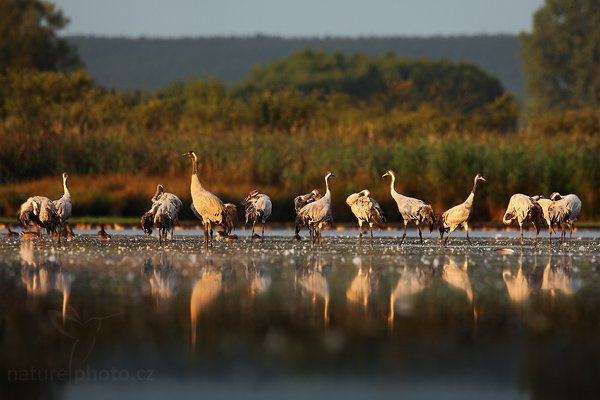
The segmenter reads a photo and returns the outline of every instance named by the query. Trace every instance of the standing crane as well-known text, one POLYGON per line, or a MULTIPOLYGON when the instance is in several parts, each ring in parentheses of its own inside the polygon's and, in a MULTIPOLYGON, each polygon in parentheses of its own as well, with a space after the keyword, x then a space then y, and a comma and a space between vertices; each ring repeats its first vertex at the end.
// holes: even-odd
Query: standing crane
POLYGON ((346 202, 350 207, 353 213, 358 220, 359 228, 359 238, 362 239, 363 233, 362 227, 363 223, 368 223, 370 228, 370 239, 373 240, 373 224, 381 227, 385 220, 382 209, 377 201, 370 197, 370 191, 365 189, 360 192, 352 194, 346 198, 346 202))
POLYGON ((580 213, 582 204, 578 196, 574 194, 570 194, 565 196, 560 195, 557 191, 550 196, 552 203, 548 208, 550 220, 552 224, 559 224, 561 227, 561 245, 566 239, 565 225, 568 226, 570 235, 570 241, 571 241, 575 223, 580 213))
MULTIPOLYGON (((26 228, 32 225, 36 225, 38 235, 41 239, 41 229, 45 229, 48 234, 54 233, 60 226, 60 219, 57 214, 55 205, 49 198, 42 196, 35 196, 29 198, 20 206, 20 210, 18 214, 18 218, 22 226, 26 228)), ((60 244, 60 234, 58 240, 60 244)))
POLYGON ((293 236, 293 240, 300 240, 301 238, 299 234, 300 231, 304 225, 302 220, 299 216, 299 212, 304 206, 321 198, 320 193, 318 189, 314 189, 309 193, 298 196, 294 198, 294 206, 296 214, 295 225, 295 235, 293 236))
POLYGON ((543 213, 543 218, 547 226, 548 226, 550 239, 550 244, 552 243, 553 225, 551 221, 550 222, 549 208, 552 203, 552 200, 546 198, 542 195, 537 195, 530 197, 541 206, 543 213))
POLYGON ((63 234, 67 236, 69 232, 66 227, 67 221, 72 215, 72 205, 71 196, 67 186, 68 175, 65 171, 62 175, 64 194, 60 199, 53 201, 54 205, 56 209, 56 213, 58 217, 64 232, 59 232, 59 235, 63 234))
POLYGON ((142 216, 141 222, 144 232, 150 236, 152 233, 152 229, 155 225, 159 230, 159 242, 166 238, 167 232, 170 232, 170 239, 173 240, 173 230, 178 221, 178 215, 182 205, 181 200, 174 193, 165 192, 163 186, 159 184, 155 195, 153 196, 151 209, 142 216))
POLYGON ((331 203, 331 193, 328 180, 335 175, 330 171, 326 171, 325 178, 326 192, 324 196, 319 199, 307 204, 301 208, 298 214, 298 217, 302 224, 308 226, 311 234, 311 239, 313 243, 317 240, 322 241, 321 230, 324 225, 332 222, 331 203))
POLYGON ((535 237, 535 241, 537 245, 537 237, 542 226, 544 224, 543 211, 541 206, 529 196, 522 194, 514 194, 510 199, 509 204, 503 218, 503 223, 506 225, 510 225, 516 219, 520 228, 520 244, 523 245, 523 225, 526 223, 532 223, 536 231, 535 237))
POLYGON ((156 210, 153 221, 159 232, 159 243, 162 243, 162 240, 166 240, 167 232, 170 232, 170 240, 173 241, 173 233, 174 227, 178 219, 178 213, 176 205, 172 202, 168 200, 163 200, 159 205, 156 210))
POLYGON ((421 200, 405 196, 399 193, 395 189, 395 173, 391 169, 381 176, 383 177, 391 176, 390 191, 392 197, 396 202, 404 223, 404 232, 400 244, 404 242, 406 235, 407 226, 410 221, 415 223, 419 234, 421 245, 423 246, 422 232, 419 223, 426 222, 429 226, 431 233, 435 224, 435 215, 432 207, 421 200))
POLYGON ((193 171, 191 178, 191 185, 190 187, 193 206, 197 214, 202 220, 204 232, 204 243, 208 245, 209 233, 212 239, 213 226, 223 224, 225 213, 225 207, 222 201, 215 195, 204 188, 201 183, 199 177, 197 165, 198 162, 196 152, 190 151, 181 156, 187 156, 192 159, 193 171))
POLYGON ((249 194, 243 201, 242 204, 245 209, 245 223, 252 222, 252 230, 251 239, 261 239, 261 236, 254 233, 255 229, 255 224, 260 220, 262 224, 262 236, 264 236, 265 223, 272 211, 272 203, 270 198, 268 195, 259 193, 257 190, 252 190, 249 194))
POLYGON ((451 208, 442 214, 441 220, 439 225, 440 237, 442 241, 444 233, 449 233, 441 245, 445 245, 451 233, 461 225, 465 229, 469 245, 472 245, 469 237, 468 224, 472 215, 473 206, 473 202, 478 181, 486 181, 485 178, 478 173, 474 179, 474 184, 471 192, 466 200, 462 203, 451 208))

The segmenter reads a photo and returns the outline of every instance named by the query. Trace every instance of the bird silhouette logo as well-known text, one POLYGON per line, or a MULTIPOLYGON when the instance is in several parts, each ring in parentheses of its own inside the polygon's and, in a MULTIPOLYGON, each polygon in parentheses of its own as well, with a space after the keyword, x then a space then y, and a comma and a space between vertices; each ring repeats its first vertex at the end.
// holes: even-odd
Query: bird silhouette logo
POLYGON ((99 317, 93 317, 83 320, 73 307, 68 306, 65 320, 60 310, 51 310, 48 314, 51 323, 60 333, 73 341, 71 348, 69 360, 69 373, 75 361, 79 365, 84 365, 91 354, 95 346, 97 336, 101 329, 103 321, 118 315, 121 313, 115 313, 110 315, 99 317))

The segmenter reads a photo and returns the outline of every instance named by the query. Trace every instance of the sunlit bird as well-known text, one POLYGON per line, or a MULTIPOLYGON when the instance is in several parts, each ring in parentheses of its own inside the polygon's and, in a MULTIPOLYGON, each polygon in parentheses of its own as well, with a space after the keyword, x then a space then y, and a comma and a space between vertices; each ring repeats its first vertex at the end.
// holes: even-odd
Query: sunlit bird
POLYGON ((520 244, 523 245, 523 225, 527 223, 533 223, 535 230, 535 239, 536 243, 539 232, 544 223, 543 211, 541 206, 529 196, 522 194, 514 194, 510 199, 509 204, 503 218, 503 223, 506 225, 510 225, 515 220, 518 222, 520 230, 520 244))
POLYGON ((439 224, 440 240, 442 240, 444 233, 448 233, 442 244, 445 245, 449 237, 454 230, 461 226, 465 229, 468 242, 471 246, 468 229, 468 224, 471 218, 473 209, 473 203, 478 181, 485 181, 485 178, 478 173, 475 177, 473 187, 467 199, 462 203, 449 209, 443 213, 439 224))
POLYGON ((72 213, 72 205, 71 196, 67 186, 68 175, 65 171, 62 175, 64 194, 60 199, 53 201, 56 209, 56 213, 60 221, 60 225, 64 228, 64 232, 60 233, 66 236, 68 231, 66 227, 67 220, 71 217, 72 213))
POLYGON ((41 237, 41 229, 46 229, 47 234, 55 233, 60 226, 60 219, 57 214, 55 205, 49 198, 41 196, 34 196, 27 199, 27 201, 20 206, 20 210, 18 214, 18 218, 22 226, 26 228, 32 225, 36 227, 38 233, 38 237, 41 237))
POLYGON ((347 197, 346 202, 350 207, 352 212, 358 221, 359 227, 359 238, 362 239, 363 234, 362 223, 368 223, 370 230, 370 239, 373 240, 373 226, 381 227, 385 221, 385 218, 382 210, 378 202, 370 196, 370 192, 366 189, 347 197))
POLYGON ((188 156, 192 159, 193 171, 191 178, 191 185, 190 187, 193 204, 196 214, 202 221, 204 233, 204 243, 208 245, 209 233, 212 240, 213 230, 213 226, 219 225, 223 224, 225 217, 225 207, 222 201, 215 195, 204 188, 200 182, 198 170, 197 166, 198 162, 196 154, 193 150, 181 156, 188 156))
POLYGON ((581 210, 582 204, 578 196, 574 194, 563 196, 556 192, 549 196, 553 203, 550 205, 548 210, 551 223, 556 224, 561 226, 561 243, 564 243, 566 237, 565 226, 569 227, 570 240, 571 242, 574 227, 581 210))
POLYGON ((381 176, 383 177, 391 176, 390 192, 398 207, 398 209, 403 219, 404 227, 404 232, 400 244, 404 242, 406 235, 407 226, 410 221, 415 223, 419 234, 421 246, 423 246, 422 232, 420 227, 420 223, 427 223, 432 233, 435 223, 435 215, 432 207, 421 200, 405 196, 399 193, 395 189, 395 179, 396 179, 394 171, 389 170, 381 176))
POLYGON ((543 215, 544 220, 549 229, 550 243, 552 242, 553 225, 550 219, 549 210, 550 205, 552 204, 552 200, 545 198, 541 195, 536 195, 531 197, 531 198, 539 204, 542 209, 543 215))
POLYGON ((159 230, 159 241, 161 244, 163 239, 166 240, 167 232, 170 232, 170 239, 173 240, 173 230, 178 221, 178 215, 182 205, 181 200, 174 194, 164 191, 164 187, 159 184, 156 192, 152 199, 153 202, 150 210, 143 215, 141 220, 142 228, 148 235, 152 234, 152 228, 155 227, 159 230))
POLYGON ((330 171, 326 171, 325 178, 326 192, 324 196, 319 199, 307 204, 300 209, 298 216, 302 224, 308 226, 311 233, 311 239, 313 243, 317 240, 322 241, 321 231, 324 225, 332 223, 331 202, 331 192, 329 186, 329 179, 335 175, 330 171))
POLYGON ((260 193, 256 190, 252 190, 249 194, 243 201, 242 204, 245 210, 245 224, 252 223, 252 228, 251 239, 259 239, 262 237, 255 234, 255 225, 258 221, 262 223, 262 236, 264 236, 265 223, 272 211, 272 203, 270 198, 268 195, 260 193))
POLYGON ((298 196, 294 198, 294 206, 296 214, 295 223, 295 234, 292 240, 301 240, 299 233, 303 226, 303 220, 299 217, 299 213, 302 208, 306 205, 315 201, 321 198, 320 193, 317 189, 315 189, 309 193, 298 196))

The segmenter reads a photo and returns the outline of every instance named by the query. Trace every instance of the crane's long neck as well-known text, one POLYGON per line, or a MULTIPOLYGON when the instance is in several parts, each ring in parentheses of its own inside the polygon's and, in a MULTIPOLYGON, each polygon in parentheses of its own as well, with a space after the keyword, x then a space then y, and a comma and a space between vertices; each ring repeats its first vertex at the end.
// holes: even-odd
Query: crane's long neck
POLYGON ((63 183, 64 193, 63 197, 66 198, 71 198, 70 193, 67 186, 67 179, 63 178, 63 183))
POLYGON ((329 186, 328 181, 330 177, 330 175, 329 175, 325 177, 326 191, 324 198, 330 199, 331 195, 331 194, 329 186))
POLYGON ((391 178, 390 185, 390 191, 393 197, 396 196, 403 196, 395 190, 395 181, 396 179, 394 174, 390 174, 391 178))
POLYGON ((476 179, 475 178, 473 188, 466 201, 469 205, 472 205, 474 199, 475 191, 476 193, 477 184, 478 180, 476 179))
POLYGON ((198 162, 196 157, 194 157, 192 158, 193 170, 192 181, 194 181, 194 177, 196 178, 195 180, 197 185, 202 189, 203 189, 203 187, 200 181, 200 178, 198 170, 198 162))

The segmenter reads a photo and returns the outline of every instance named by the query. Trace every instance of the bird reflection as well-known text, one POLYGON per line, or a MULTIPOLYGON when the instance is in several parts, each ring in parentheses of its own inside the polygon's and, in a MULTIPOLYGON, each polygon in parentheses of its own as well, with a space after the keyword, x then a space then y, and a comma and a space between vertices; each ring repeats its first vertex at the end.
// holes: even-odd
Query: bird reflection
POLYGON ((362 264, 362 257, 356 257, 352 262, 359 267, 356 275, 346 292, 346 296, 349 301, 356 303, 361 304, 366 308, 368 304, 369 299, 373 293, 377 290, 379 281, 379 275, 372 267, 372 259, 370 259, 369 266, 365 268, 362 264))
POLYGON ((518 260, 518 269, 515 275, 508 269, 503 269, 502 276, 506 285, 509 297, 514 303, 520 303, 526 300, 529 296, 532 290, 532 286, 528 275, 524 274, 522 268, 523 260, 522 253, 518 260))
POLYGON ((450 256, 446 256, 446 260, 441 270, 442 279, 452 286, 465 292, 470 303, 473 303, 473 292, 468 272, 468 257, 465 258, 462 266, 459 266, 455 259, 450 256))
POLYGON ((327 276, 331 267, 320 255, 310 255, 306 266, 298 268, 296 271, 296 285, 301 288, 301 291, 306 293, 312 297, 313 304, 317 303, 318 298, 323 299, 324 304, 323 319, 326 326, 329 322, 329 311, 330 291, 327 276))
POLYGON ((257 266, 255 261, 256 260, 252 259, 250 264, 245 264, 245 273, 249 286, 248 290, 250 298, 254 298, 256 296, 265 293, 270 289, 272 281, 269 269, 266 266, 260 265, 257 266))
POLYGON ((565 266, 565 257, 561 256, 561 265, 552 265, 552 257, 548 255, 548 260, 543 272, 541 289, 549 292, 550 296, 555 296, 556 292, 560 292, 566 295, 571 295, 578 289, 573 278, 572 260, 570 254, 568 257, 568 264, 565 266))
POLYGON ((178 288, 178 279, 172 264, 164 253, 160 253, 159 262, 155 265, 151 258, 147 259, 144 264, 144 274, 148 280, 151 288, 151 292, 152 296, 156 302, 157 306, 163 302, 173 297, 178 288))
POLYGON ((207 260, 201 270, 200 277, 195 281, 191 296, 190 305, 191 327, 191 342, 193 347, 195 346, 197 337, 197 324, 200 313, 208 307, 216 298, 221 292, 223 288, 223 275, 222 268, 213 265, 212 260, 207 260))
POLYGON ((417 267, 413 268, 409 268, 405 258, 404 266, 397 283, 390 295, 390 313, 388 317, 388 325, 392 328, 396 310, 403 314, 409 314, 414 306, 414 296, 419 293, 431 285, 433 274, 433 270, 429 268, 423 269, 417 267))
POLYGON ((63 324, 65 321, 70 295, 72 279, 71 275, 63 270, 57 258, 53 256, 47 257, 42 251, 39 243, 31 241, 21 241, 20 246, 20 255, 23 265, 21 271, 21 280, 29 296, 36 297, 43 296, 54 290, 59 291, 63 296, 61 315, 63 324))
POLYGON ((455 259, 450 256, 446 256, 444 264, 441 269, 441 275, 442 279, 455 288, 459 289, 465 293, 470 304, 473 305, 473 316, 476 321, 477 319, 477 309, 474 304, 473 297, 473 291, 470 279, 468 273, 468 258, 466 255, 462 266, 459 266, 455 259))

